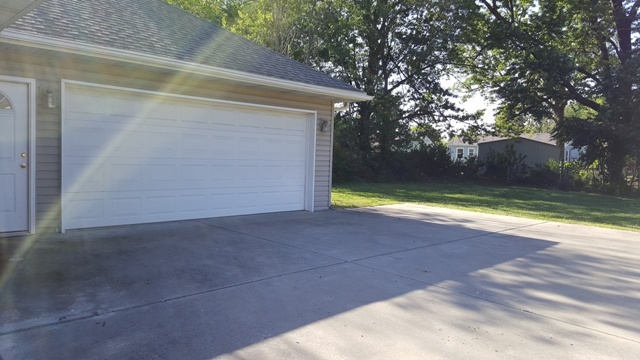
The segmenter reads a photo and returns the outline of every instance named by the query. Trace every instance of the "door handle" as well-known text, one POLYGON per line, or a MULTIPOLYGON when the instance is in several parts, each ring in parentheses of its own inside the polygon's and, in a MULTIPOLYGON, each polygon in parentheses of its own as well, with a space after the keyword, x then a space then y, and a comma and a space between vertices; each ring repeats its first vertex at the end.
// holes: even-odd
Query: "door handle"
POLYGON ((22 168, 26 168, 27 166, 27 164, 25 163, 21 163, 20 166, 22 168))

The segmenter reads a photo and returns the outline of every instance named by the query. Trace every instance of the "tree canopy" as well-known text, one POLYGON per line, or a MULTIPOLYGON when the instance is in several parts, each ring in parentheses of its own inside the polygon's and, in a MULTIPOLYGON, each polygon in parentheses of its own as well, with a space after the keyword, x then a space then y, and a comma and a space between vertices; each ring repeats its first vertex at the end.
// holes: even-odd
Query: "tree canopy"
POLYGON ((466 76, 466 87, 478 91, 499 105, 496 119, 497 129, 508 134, 517 134, 528 129, 552 129, 558 140, 587 148, 585 161, 599 160, 604 166, 607 182, 623 183, 622 170, 625 157, 640 157, 640 40, 638 24, 639 0, 280 0, 165 0, 201 17, 214 22, 270 48, 335 76, 376 97, 372 101, 353 104, 336 118, 336 144, 375 170, 393 161, 393 152, 405 148, 408 142, 424 135, 437 139, 438 131, 451 131, 455 123, 466 123, 471 133, 481 130, 478 114, 465 114, 455 103, 453 94, 442 86, 443 79, 454 74, 466 76))
POLYGON ((569 142, 578 147, 586 147, 588 161, 599 159, 605 166, 607 180, 614 183, 623 183, 622 170, 626 156, 638 156, 640 149, 640 93, 638 88, 640 77, 640 39, 638 29, 639 0, 456 0, 456 6, 468 9, 467 20, 468 37, 461 45, 464 55, 460 60, 470 75, 469 84, 476 85, 500 104, 498 119, 507 128, 518 130, 525 121, 552 119, 556 122, 554 133, 559 140, 569 142), (567 105, 586 109, 566 114, 567 105))
POLYGON ((449 129, 453 121, 464 121, 475 124, 477 117, 464 115, 452 100, 453 94, 441 85, 441 81, 451 70, 451 62, 460 33, 458 26, 447 14, 451 9, 444 4, 432 1, 366 1, 334 0, 327 10, 323 31, 325 35, 324 47, 326 51, 321 52, 321 58, 326 70, 376 98, 372 101, 354 104, 349 111, 339 117, 343 127, 348 130, 341 141, 353 152, 365 157, 376 157, 384 163, 392 160, 391 153, 394 149, 403 148, 412 138, 411 128, 418 130, 419 135, 429 135, 435 125, 449 129))

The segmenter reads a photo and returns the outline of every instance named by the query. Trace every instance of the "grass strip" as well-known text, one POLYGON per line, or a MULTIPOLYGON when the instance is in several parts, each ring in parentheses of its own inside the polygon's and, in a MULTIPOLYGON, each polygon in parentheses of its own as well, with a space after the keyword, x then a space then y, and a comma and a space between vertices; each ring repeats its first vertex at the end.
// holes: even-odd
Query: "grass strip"
POLYGON ((507 187, 461 183, 431 182, 429 183, 360 183, 334 184, 332 196, 333 207, 340 208, 367 207, 403 203, 410 203, 527 218, 629 230, 640 232, 640 199, 634 199, 595 194, 546 190, 511 186, 507 187))

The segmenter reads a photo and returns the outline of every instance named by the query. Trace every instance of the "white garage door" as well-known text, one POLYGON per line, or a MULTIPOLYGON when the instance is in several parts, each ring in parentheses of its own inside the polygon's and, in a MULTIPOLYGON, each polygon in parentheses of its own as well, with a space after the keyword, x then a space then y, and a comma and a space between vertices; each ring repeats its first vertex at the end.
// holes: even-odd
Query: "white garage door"
POLYGON ((117 225, 221 216, 309 209, 312 185, 308 183, 310 178, 312 115, 307 112, 259 107, 116 89, 109 89, 66 83, 65 90, 62 148, 63 229, 117 225))

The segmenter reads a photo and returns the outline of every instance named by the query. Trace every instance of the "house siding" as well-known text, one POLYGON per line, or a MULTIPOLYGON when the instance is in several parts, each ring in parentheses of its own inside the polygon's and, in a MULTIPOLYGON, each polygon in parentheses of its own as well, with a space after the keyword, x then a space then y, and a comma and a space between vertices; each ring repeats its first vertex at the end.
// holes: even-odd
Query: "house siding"
MULTIPOLYGON (((214 79, 170 71, 161 71, 137 65, 41 51, 20 52, 7 45, 0 47, 0 75, 36 79, 36 220, 39 231, 54 231, 59 229, 60 219, 59 211, 61 190, 61 111, 60 106, 54 109, 44 108, 38 95, 40 89, 51 89, 59 96, 61 92, 61 80, 72 80, 106 85, 215 99, 316 111, 318 119, 326 119, 332 121, 332 99, 312 96, 304 96, 267 89, 261 89, 238 85, 214 79)), ((331 165, 331 131, 322 132, 317 129, 316 134, 314 210, 326 210, 330 205, 331 165)))
POLYGON ((562 159, 563 153, 562 147, 531 140, 520 138, 509 139, 484 143, 479 143, 479 153, 482 158, 486 157, 490 150, 497 152, 502 152, 508 144, 513 144, 516 151, 521 154, 526 155, 525 164, 529 166, 534 166, 535 164, 546 163, 548 160, 553 159, 559 161, 562 159))
POLYGON ((467 159, 470 157, 476 157, 478 156, 478 146, 476 145, 448 145, 449 150, 450 154, 452 160, 455 161, 458 159, 457 154, 457 150, 459 149, 463 149, 463 159, 467 159), (474 156, 470 156, 469 153, 469 152, 471 148, 474 152, 474 156))

